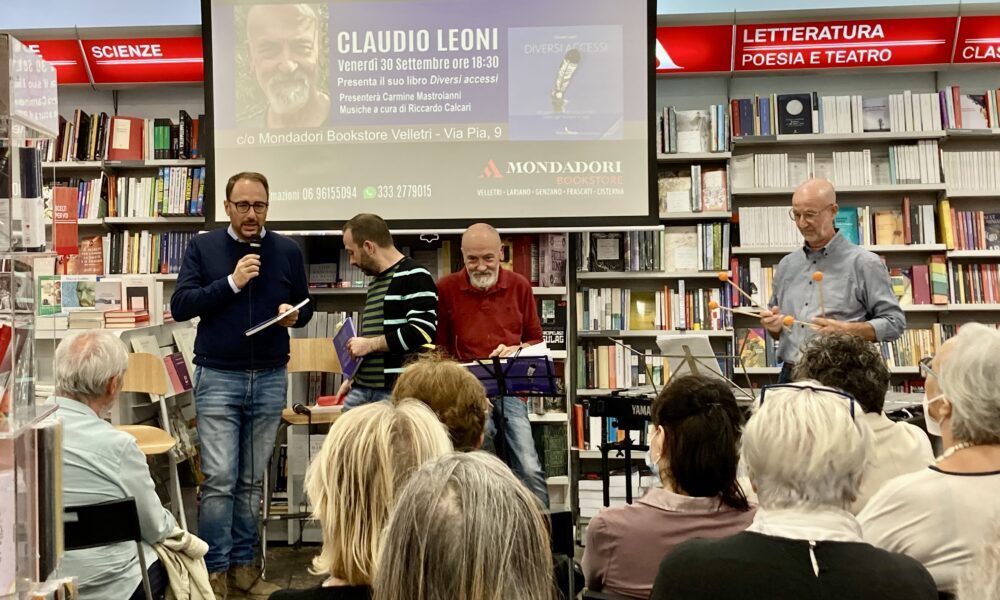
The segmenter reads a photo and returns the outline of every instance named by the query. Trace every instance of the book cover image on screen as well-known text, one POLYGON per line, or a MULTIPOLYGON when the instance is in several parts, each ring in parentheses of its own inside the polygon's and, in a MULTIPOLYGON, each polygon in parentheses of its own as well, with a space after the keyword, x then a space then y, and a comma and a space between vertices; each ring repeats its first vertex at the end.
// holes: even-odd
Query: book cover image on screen
POLYGON ((212 66, 206 70, 214 93, 205 119, 213 129, 214 152, 206 153, 215 173, 216 220, 226 219, 222 205, 229 174, 257 170, 269 178, 269 223, 315 223, 326 230, 361 212, 376 212, 395 226, 468 224, 471 220, 542 222, 547 226, 582 224, 582 219, 602 218, 606 224, 637 225, 655 221, 656 203, 650 165, 652 54, 648 33, 656 14, 653 0, 563 0, 486 3, 470 0, 333 1, 316 3, 210 0, 212 66))

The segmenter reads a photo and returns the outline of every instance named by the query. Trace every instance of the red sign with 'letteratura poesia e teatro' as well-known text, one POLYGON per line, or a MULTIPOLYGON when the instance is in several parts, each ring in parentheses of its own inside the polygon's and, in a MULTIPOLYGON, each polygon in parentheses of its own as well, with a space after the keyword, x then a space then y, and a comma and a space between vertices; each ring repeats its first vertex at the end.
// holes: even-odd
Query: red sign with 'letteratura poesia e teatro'
POLYGON ((877 19, 850 21, 750 24, 737 26, 734 71, 742 71, 876 67, 946 64, 950 62, 955 36, 956 19, 951 17, 904 19, 877 19))

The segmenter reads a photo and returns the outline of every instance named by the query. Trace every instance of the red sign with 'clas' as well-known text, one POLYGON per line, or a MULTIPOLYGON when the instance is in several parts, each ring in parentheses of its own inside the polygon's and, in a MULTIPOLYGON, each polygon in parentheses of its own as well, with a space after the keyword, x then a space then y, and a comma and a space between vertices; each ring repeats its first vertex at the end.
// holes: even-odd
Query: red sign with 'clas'
POLYGON ((956 18, 951 17, 756 24, 737 26, 734 70, 738 71, 872 67, 945 64, 950 62, 955 35, 956 18))
POLYGON ((95 84, 120 83, 202 82, 204 75, 201 37, 180 37, 174 38, 110 39, 82 41, 95 84))
POLYGON ((732 41, 733 29, 732 25, 706 25, 704 26, 682 26, 658 27, 656 35, 656 72, 664 74, 685 74, 696 73, 729 72, 732 66, 732 41))
POLYGON ((23 44, 38 54, 55 68, 57 77, 57 83, 61 85, 68 84, 86 84, 90 82, 88 77, 78 41, 74 40, 56 40, 22 41, 23 44))
POLYGON ((961 18, 953 62, 958 63, 1000 63, 1000 16, 968 16, 961 18))

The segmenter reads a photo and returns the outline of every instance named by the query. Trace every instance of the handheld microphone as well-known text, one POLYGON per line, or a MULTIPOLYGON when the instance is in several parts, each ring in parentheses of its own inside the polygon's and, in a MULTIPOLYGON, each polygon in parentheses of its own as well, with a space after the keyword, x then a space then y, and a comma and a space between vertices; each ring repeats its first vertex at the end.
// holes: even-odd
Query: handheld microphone
POLYGON ((301 403, 295 403, 292 405, 292 409, 295 414, 310 416, 311 415, 311 411, 308 407, 301 403))
POLYGON ((571 48, 565 55, 558 69, 554 85, 551 96, 553 111, 559 113, 563 113, 566 102, 564 95, 579 65, 581 54, 577 48, 571 48))
POLYGON ((259 250, 261 247, 261 243, 262 239, 260 235, 256 234, 248 239, 248 243, 250 247, 255 250, 259 250))

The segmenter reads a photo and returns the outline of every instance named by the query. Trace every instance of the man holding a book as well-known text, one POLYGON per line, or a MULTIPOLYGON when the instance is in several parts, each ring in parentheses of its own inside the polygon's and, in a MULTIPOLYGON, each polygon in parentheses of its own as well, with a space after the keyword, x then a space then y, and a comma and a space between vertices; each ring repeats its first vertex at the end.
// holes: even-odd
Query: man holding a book
POLYGON ((284 312, 309 296, 302 252, 292 240, 264 228, 269 203, 268 184, 263 174, 246 172, 234 175, 227 182, 225 208, 231 226, 197 236, 189 242, 170 304, 173 316, 178 322, 200 317, 195 344, 194 390, 202 469, 206 478, 201 491, 198 534, 210 544, 205 559, 216 598, 225 598, 231 585, 251 598, 264 598, 280 588, 263 580, 253 565, 258 538, 258 517, 263 473, 271 454, 286 399, 286 365, 289 359, 289 327, 305 327, 312 315, 311 303, 291 312, 277 323, 248 336, 247 330, 284 312))
MULTIPOLYGON (((489 224, 480 223, 470 226, 462 236, 461 249, 466 268, 438 280, 439 290, 437 344, 456 359, 465 360, 511 356, 520 349, 542 341, 543 335, 531 284, 520 274, 501 268, 501 242, 498 232, 489 224)), ((508 462, 521 481, 548 507, 549 498, 544 473, 536 451, 525 401, 516 397, 505 397, 495 401, 492 415, 487 424, 487 432, 494 435, 501 431, 508 450, 508 462)))
POLYGON ((870 341, 892 341, 900 337, 905 328, 905 316, 892 289, 887 270, 877 255, 850 242, 833 225, 838 208, 834 186, 826 179, 812 179, 803 183, 795 190, 789 215, 804 238, 803 248, 785 256, 775 271, 770 309, 760 312, 761 323, 775 340, 780 340, 778 358, 783 364, 779 382, 789 381, 802 346, 812 335, 839 332, 854 335, 870 341), (785 327, 786 315, 793 317, 795 322, 785 327))
POLYGON ((433 342, 437 323, 436 308, 438 295, 434 280, 429 271, 396 249, 388 224, 376 214, 361 213, 349 220, 343 227, 343 242, 350 258, 350 264, 359 268, 367 275, 373 277, 368 287, 358 335, 347 340, 347 349, 352 357, 363 359, 352 378, 344 381, 338 393, 344 397, 344 410, 389 398, 395 381, 403 371, 403 364, 416 353, 433 342))

